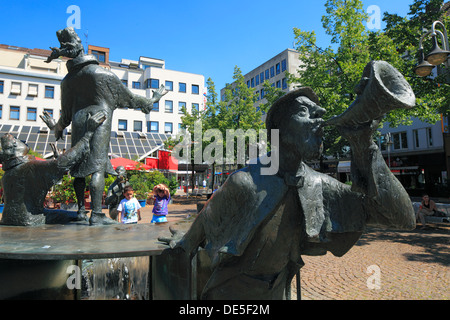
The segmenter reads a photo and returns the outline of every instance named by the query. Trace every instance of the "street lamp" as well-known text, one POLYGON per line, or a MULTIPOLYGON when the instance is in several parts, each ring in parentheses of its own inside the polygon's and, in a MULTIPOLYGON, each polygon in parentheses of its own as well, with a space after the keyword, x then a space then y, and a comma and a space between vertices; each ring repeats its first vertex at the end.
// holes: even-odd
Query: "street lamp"
POLYGON ((418 76, 423 77, 430 75, 434 67, 439 65, 443 63, 448 67, 449 67, 448 59, 450 55, 450 48, 448 36, 447 31, 443 23, 439 21, 433 22, 431 31, 425 32, 421 37, 419 43, 420 60, 419 64, 415 68, 415 72, 418 76), (433 43, 433 47, 431 52, 425 58, 423 46, 423 41, 426 36, 431 36, 433 43), (440 48, 438 42, 437 35, 439 35, 442 41, 443 49, 440 48), (442 26, 443 32, 436 29, 437 26, 442 26))

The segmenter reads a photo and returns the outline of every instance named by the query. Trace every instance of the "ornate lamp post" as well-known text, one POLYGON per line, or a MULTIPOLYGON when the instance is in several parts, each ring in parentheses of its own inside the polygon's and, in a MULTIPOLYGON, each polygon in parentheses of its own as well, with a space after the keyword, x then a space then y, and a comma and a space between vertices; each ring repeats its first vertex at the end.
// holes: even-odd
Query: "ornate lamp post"
POLYGON ((434 67, 439 65, 443 63, 446 67, 450 67, 449 56, 450 58, 450 49, 449 40, 448 36, 447 31, 443 23, 439 21, 433 22, 431 31, 425 32, 421 37, 419 43, 419 51, 421 56, 421 60, 415 68, 415 72, 418 76, 423 77, 430 75, 434 67), (427 36, 431 36, 433 43, 433 47, 431 52, 425 57, 423 46, 423 41, 427 36), (437 38, 438 34, 440 36, 443 48, 441 49, 437 38), (435 28, 439 26, 442 27, 442 32, 435 28))
MULTIPOLYGON (((446 29, 443 23, 439 21, 435 21, 432 25, 431 31, 426 31, 421 37, 419 42, 420 62, 415 68, 415 73, 422 78, 430 75, 434 67, 444 63, 447 69, 450 69, 450 48, 448 34, 446 29), (432 51, 425 57, 423 46, 423 41, 427 36, 431 36, 433 43, 432 51), (439 46, 438 37, 439 34, 442 45, 442 50, 439 46), (441 27, 442 31, 436 29, 436 27, 441 27)), ((450 151, 447 146, 450 145, 450 137, 448 133, 443 132, 444 143, 447 173, 450 173, 450 151)))

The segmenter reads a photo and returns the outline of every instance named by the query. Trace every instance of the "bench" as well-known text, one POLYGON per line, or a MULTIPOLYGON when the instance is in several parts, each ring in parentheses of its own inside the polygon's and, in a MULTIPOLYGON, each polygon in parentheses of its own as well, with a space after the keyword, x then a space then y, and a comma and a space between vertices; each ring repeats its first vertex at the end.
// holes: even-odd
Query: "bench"
MULTIPOLYGON (((436 216, 434 215, 425 217, 425 221, 428 223, 438 223, 436 224, 443 223, 450 223, 450 204, 436 203, 437 210, 444 213, 445 217, 436 216)), ((421 203, 419 202, 412 202, 415 214, 417 213, 420 207, 421 203)))

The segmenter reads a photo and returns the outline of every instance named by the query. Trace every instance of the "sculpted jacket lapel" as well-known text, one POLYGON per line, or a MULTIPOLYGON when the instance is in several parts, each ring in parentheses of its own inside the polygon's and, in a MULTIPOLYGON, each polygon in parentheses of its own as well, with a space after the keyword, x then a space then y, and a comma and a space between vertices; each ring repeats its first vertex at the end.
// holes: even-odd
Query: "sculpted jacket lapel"
POLYGON ((306 232, 310 241, 315 242, 320 242, 319 235, 325 220, 325 215, 323 202, 322 183, 320 176, 316 175, 305 165, 303 165, 303 170, 299 175, 294 177, 285 173, 284 180, 288 186, 297 188, 297 191, 302 209, 305 217, 306 232))
POLYGON ((325 213, 323 201, 322 185, 322 181, 320 177, 310 173, 307 171, 304 177, 303 185, 297 188, 299 199, 305 216, 306 232, 310 241, 316 242, 320 242, 319 236, 325 221, 325 213))

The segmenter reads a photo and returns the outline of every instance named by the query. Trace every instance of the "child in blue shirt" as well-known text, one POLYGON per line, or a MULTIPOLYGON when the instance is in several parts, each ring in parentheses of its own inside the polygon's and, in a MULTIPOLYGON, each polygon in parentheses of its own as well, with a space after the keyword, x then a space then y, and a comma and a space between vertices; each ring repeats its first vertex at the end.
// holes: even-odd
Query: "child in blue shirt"
POLYGON ((123 192, 124 198, 119 204, 117 208, 118 215, 118 219, 119 223, 129 224, 132 223, 136 223, 141 220, 141 216, 140 211, 141 207, 137 199, 133 196, 134 192, 131 186, 124 186, 123 192))
POLYGON ((168 187, 164 184, 160 184, 153 187, 154 201, 154 206, 152 211, 153 217, 150 223, 163 223, 167 222, 168 206, 170 199, 170 192, 168 187))

